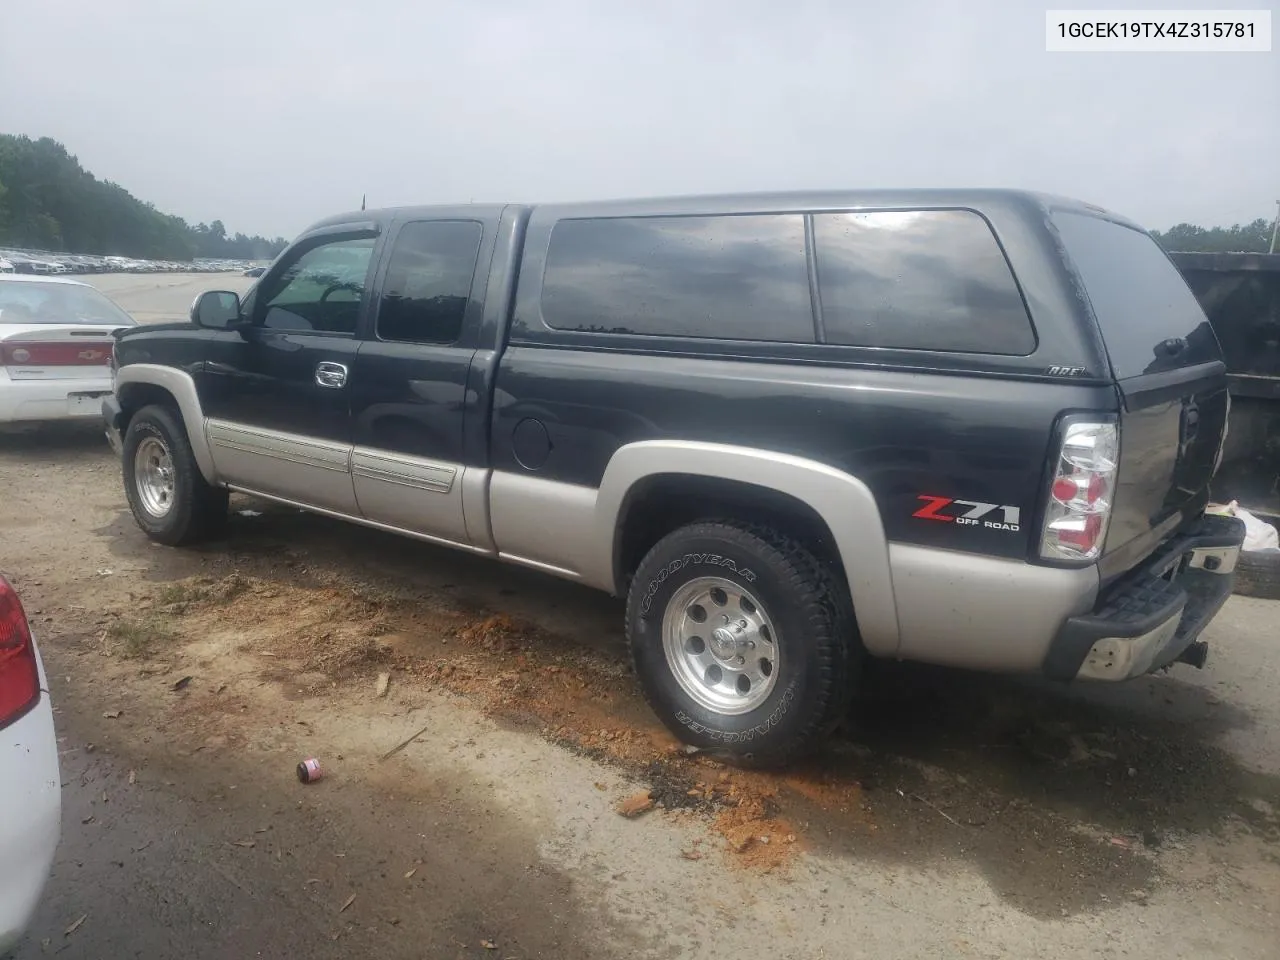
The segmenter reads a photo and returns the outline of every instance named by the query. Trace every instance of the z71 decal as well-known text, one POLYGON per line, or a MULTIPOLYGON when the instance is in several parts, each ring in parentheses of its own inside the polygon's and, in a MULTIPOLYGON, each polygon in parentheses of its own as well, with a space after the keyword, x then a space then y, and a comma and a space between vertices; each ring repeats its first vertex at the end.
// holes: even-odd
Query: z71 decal
POLYGON ((912 515, 917 518, 1015 532, 1020 531, 1020 507, 925 495, 921 495, 916 498, 927 503, 912 515))

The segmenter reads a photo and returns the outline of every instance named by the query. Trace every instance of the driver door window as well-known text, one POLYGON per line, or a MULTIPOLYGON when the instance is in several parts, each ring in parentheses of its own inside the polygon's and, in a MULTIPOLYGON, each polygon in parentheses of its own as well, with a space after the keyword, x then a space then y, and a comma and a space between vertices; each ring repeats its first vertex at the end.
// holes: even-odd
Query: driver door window
POLYGON ((268 281, 270 285, 255 298, 263 327, 274 330, 305 331, 333 335, 355 335, 375 241, 375 238, 344 238, 310 248, 268 281))

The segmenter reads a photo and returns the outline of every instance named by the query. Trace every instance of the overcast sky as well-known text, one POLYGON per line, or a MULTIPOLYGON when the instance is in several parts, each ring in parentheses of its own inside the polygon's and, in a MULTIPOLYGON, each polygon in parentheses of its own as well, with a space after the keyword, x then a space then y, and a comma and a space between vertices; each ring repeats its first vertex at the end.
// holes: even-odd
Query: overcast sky
MULTIPOLYGON (((1183 220, 1212 225, 1273 216, 1280 193, 1280 54, 1046 54, 1044 9, 1103 6, 1018 0, 872 4, 855 0, 460 0, 216 0, 199 4, 157 0, 4 0, 0 28, 0 132, 56 137, 94 173, 191 222, 222 219, 229 230, 292 236, 314 219, 357 206, 366 191, 371 205, 468 200, 564 200, 677 193, 822 187, 987 185, 1039 188, 1103 204, 1159 229, 1183 220)), ((1278 31, 1277 0, 1242 0, 1235 5, 1271 10, 1278 31)))

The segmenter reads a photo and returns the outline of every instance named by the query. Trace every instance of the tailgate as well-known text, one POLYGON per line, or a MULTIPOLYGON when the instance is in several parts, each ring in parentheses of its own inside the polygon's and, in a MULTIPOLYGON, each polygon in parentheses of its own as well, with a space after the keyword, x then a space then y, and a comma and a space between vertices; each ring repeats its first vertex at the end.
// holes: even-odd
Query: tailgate
POLYGON ((1109 530, 1100 569, 1104 580, 1118 575, 1148 556, 1165 537, 1204 510, 1225 435, 1229 403, 1226 372, 1219 344, 1199 304, 1174 265, 1151 237, 1140 230, 1099 217, 1080 213, 1055 212, 1052 216, 1081 282, 1106 348, 1120 397, 1120 459, 1109 530))

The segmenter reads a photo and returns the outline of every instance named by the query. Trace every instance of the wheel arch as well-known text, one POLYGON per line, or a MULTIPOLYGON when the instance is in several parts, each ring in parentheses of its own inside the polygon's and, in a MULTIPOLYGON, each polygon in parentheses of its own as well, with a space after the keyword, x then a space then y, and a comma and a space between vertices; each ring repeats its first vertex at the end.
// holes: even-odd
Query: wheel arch
POLYGON ((141 363, 124 365, 117 371, 115 393, 123 414, 124 428, 137 410, 151 403, 166 403, 176 409, 184 426, 197 464, 205 480, 211 484, 216 483, 216 473, 195 383, 190 374, 172 367, 141 363))
POLYGON ((650 473, 631 485, 624 496, 616 522, 613 555, 613 577, 618 584, 625 585, 651 547, 672 531, 693 522, 717 518, 733 519, 774 527, 803 543, 806 548, 840 575, 844 576, 843 563, 829 526, 811 505, 792 495, 751 481, 683 472, 650 473))
POLYGON ((643 441, 623 446, 610 458, 596 498, 595 517, 598 570, 610 572, 605 576, 615 593, 625 592, 629 563, 634 558, 636 509, 648 502, 647 497, 685 488, 700 491, 722 490, 739 503, 738 495, 759 492, 764 515, 780 512, 816 524, 803 530, 809 537, 824 531, 830 538, 825 548, 848 582, 863 643, 873 655, 894 655, 898 645, 898 625, 890 568, 888 546, 876 501, 868 487, 852 475, 804 458, 729 445, 688 441, 643 441))

